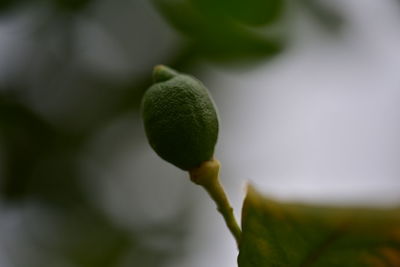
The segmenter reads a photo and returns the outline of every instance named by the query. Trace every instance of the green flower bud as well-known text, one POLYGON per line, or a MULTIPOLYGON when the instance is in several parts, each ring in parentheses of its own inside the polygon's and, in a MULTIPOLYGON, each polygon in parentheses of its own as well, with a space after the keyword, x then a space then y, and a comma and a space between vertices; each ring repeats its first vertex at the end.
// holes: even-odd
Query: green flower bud
POLYGON ((142 101, 142 113, 146 135, 151 146, 160 157, 167 161, 184 170, 189 170, 199 166, 203 162, 212 159, 218 135, 218 119, 216 110, 212 99, 204 85, 199 81, 193 77, 179 73, 163 65, 155 66, 153 74, 154 83, 146 92, 142 101))

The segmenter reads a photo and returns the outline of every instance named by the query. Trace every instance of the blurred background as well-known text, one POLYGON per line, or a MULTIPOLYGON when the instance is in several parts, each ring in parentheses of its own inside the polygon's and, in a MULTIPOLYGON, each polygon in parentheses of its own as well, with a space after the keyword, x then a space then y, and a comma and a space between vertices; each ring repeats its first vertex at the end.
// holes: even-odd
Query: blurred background
POLYGON ((221 178, 233 203, 238 219, 247 181, 256 185, 260 191, 277 199, 318 203, 393 205, 400 203, 400 74, 400 0, 298 0, 220 0, 0 0, 0 267, 231 267, 236 265, 237 251, 233 240, 211 201, 202 189, 190 183, 186 174, 157 157, 146 142, 139 111, 141 96, 151 83, 152 66, 162 63, 198 77, 209 87, 220 111, 221 131, 216 153, 222 163, 221 178))

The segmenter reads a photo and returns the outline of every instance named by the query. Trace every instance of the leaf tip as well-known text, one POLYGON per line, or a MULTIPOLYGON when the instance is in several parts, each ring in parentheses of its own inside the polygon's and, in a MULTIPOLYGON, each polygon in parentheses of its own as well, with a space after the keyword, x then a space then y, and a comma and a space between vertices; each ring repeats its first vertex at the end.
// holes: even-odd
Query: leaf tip
MULTIPOLYGON (((251 207, 262 205, 262 197, 260 193, 257 190, 254 185, 249 182, 247 182, 246 185, 246 195, 245 199, 243 203, 242 210, 242 219, 247 216, 248 210, 251 207)), ((243 225, 243 220, 242 223, 243 225)))
POLYGON ((246 200, 249 201, 256 202, 261 198, 261 194, 257 191, 254 185, 249 182, 247 182, 246 185, 246 200))

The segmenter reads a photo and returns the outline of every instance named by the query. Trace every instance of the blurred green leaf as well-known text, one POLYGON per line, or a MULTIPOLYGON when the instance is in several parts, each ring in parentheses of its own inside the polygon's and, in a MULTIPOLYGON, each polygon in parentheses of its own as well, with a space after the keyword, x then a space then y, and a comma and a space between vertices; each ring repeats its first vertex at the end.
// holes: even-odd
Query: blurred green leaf
POLYGON ((263 197, 250 187, 244 204, 242 221, 243 233, 238 261, 240 267, 283 266, 400 266, 400 208, 393 209, 341 208, 279 203, 263 197))
POLYGON ((243 23, 256 26, 270 24, 278 20, 282 15, 285 4, 283 0, 255 0, 247 1, 235 0, 231 2, 227 0, 227 9, 232 17, 243 23))
POLYGON ((181 1, 153 0, 160 11, 170 24, 176 29, 188 37, 196 52, 202 56, 209 57, 216 59, 227 59, 249 57, 260 57, 273 55, 281 51, 283 46, 283 42, 277 38, 268 37, 252 29, 236 20, 234 12, 237 8, 241 9, 238 5, 227 11, 226 7, 232 5, 222 2, 198 1, 196 2, 191 0, 181 1))
POLYGON ((11 9, 20 2, 22 1, 20 0, 0 0, 0 15, 1 15, 5 12, 9 11, 11 9))
POLYGON ((219 1, 207 0, 191 0, 195 6, 199 8, 204 14, 217 20, 221 20, 225 16, 231 18, 231 19, 244 24, 252 26, 260 26, 275 22, 282 15, 284 4, 284 0, 250 0, 246 1, 236 0, 223 0, 219 1))
POLYGON ((67 12, 77 12, 87 7, 93 0, 50 0, 54 5, 57 8, 62 11, 67 12))

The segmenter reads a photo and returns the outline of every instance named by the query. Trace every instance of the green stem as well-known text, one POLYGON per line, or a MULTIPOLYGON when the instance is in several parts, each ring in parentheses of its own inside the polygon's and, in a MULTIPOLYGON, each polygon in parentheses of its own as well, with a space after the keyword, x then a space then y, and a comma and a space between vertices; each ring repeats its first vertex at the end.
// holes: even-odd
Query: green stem
POLYGON ((234 237, 239 248, 239 241, 240 243, 241 231, 239 225, 238 225, 234 216, 233 210, 222 185, 221 185, 219 177, 219 172, 220 164, 218 160, 212 158, 212 160, 204 162, 197 168, 193 169, 189 171, 191 180, 195 183, 202 186, 209 194, 216 204, 219 211, 223 217, 227 226, 234 237))

